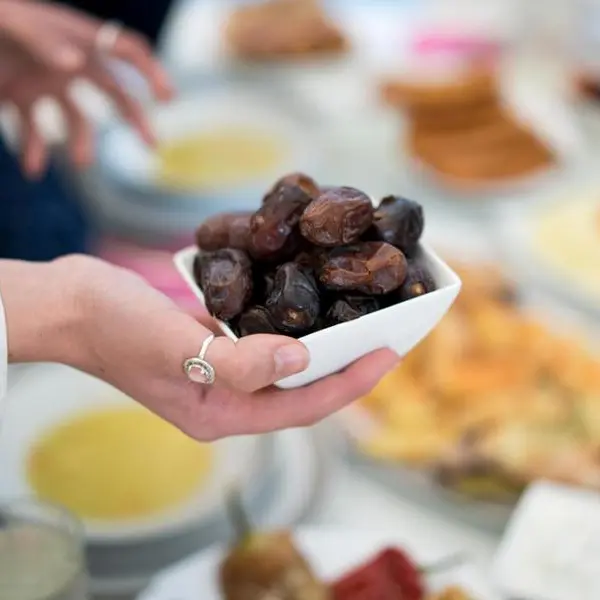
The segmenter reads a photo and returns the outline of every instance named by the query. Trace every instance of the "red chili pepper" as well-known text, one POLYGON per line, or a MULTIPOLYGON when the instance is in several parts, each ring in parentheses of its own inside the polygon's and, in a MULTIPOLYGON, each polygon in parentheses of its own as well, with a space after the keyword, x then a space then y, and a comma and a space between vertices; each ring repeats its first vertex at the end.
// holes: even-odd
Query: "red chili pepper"
POLYGON ((353 571, 335 583, 332 587, 334 600, 423 600, 425 596, 425 586, 421 571, 404 552, 395 548, 388 548, 383 551, 372 560, 353 571))

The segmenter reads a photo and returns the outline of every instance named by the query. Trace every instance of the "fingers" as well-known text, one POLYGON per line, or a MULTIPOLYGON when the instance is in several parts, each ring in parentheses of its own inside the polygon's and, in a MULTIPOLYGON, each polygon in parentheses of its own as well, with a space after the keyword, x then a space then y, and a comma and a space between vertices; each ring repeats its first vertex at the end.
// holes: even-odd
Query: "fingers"
POLYGON ((153 145, 156 143, 156 137, 153 132, 142 106, 125 91, 119 81, 100 63, 96 63, 88 74, 89 79, 113 101, 122 116, 140 135, 146 144, 153 145))
POLYGON ((230 426, 234 433, 261 433, 293 427, 312 425, 344 407, 353 401, 367 394, 380 380, 383 376, 398 365, 400 358, 388 348, 374 352, 355 362, 341 373, 333 375, 307 387, 286 391, 265 391, 245 400, 237 409, 236 414, 232 413, 230 426))
POLYGON ((3 24, 4 31, 18 46, 23 49, 32 60, 39 64, 50 68, 69 72, 76 71, 84 66, 87 58, 85 53, 68 39, 45 25, 38 15, 32 14, 18 17, 7 18, 3 24))
POLYGON ((59 102, 68 127, 69 135, 68 143, 69 153, 73 162, 80 167, 88 166, 93 161, 93 136, 92 129, 87 119, 83 114, 74 101, 66 93, 56 98, 59 102))
POLYGON ((302 371, 309 365, 309 352, 303 344, 294 339, 278 335, 264 335, 260 334, 242 338, 236 343, 225 337, 218 337, 210 345, 205 358, 214 366, 217 377, 217 383, 239 391, 252 392, 270 386, 280 379, 302 371))
POLYGON ((171 99, 173 95, 173 88, 169 77, 166 72, 154 56, 152 49, 144 38, 130 32, 123 32, 118 38, 111 54, 135 67, 146 80, 156 98, 163 101, 171 99))
POLYGON ((35 121, 35 114, 32 107, 22 105, 18 107, 19 113, 20 123, 22 166, 24 173, 31 178, 36 178, 44 171, 47 158, 46 146, 42 135, 39 130, 35 121))

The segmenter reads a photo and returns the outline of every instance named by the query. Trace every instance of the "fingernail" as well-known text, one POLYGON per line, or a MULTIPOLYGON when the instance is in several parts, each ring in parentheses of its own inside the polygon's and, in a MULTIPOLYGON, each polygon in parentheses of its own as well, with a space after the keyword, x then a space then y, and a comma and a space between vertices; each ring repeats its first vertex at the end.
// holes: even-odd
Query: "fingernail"
POLYGON ((276 374, 281 377, 291 375, 303 371, 308 366, 309 360, 309 354, 307 348, 300 344, 291 344, 291 345, 280 347, 276 352, 274 357, 276 374))

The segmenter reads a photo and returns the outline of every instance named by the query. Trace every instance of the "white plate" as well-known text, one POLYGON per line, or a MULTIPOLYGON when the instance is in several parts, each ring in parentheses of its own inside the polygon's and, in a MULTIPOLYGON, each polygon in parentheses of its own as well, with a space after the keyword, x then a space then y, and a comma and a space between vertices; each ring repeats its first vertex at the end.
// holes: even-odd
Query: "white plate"
POLYGON ((285 146, 286 154, 274 165, 273 170, 234 186, 177 190, 169 186, 164 186, 157 181, 158 165, 156 154, 142 142, 136 132, 121 123, 111 127, 100 140, 98 152, 99 163, 108 176, 136 190, 171 196, 197 198, 201 196, 239 195, 253 188, 263 192, 280 173, 301 170, 312 172, 318 163, 317 154, 301 126, 276 105, 242 85, 208 88, 169 104, 152 108, 148 114, 159 140, 168 140, 195 133, 222 127, 237 127, 270 135, 285 146))
MULTIPOLYGON (((457 552, 461 548, 440 548, 432 541, 404 539, 401 533, 364 531, 350 531, 342 529, 301 529, 296 536, 297 543, 312 565, 318 576, 327 581, 333 581, 367 560, 387 546, 406 547, 421 565, 426 565, 457 552)), ((218 567, 223 555, 222 548, 213 548, 187 560, 157 578, 140 600, 196 600, 201 596, 203 600, 222 600, 217 581, 218 567)), ((494 600, 498 599, 481 574, 468 564, 437 576, 429 582, 434 590, 451 585, 459 585, 473 594, 474 600, 494 600)))
MULTIPOLYGON (((110 386, 93 377, 64 366, 41 366, 32 370, 11 390, 0 436, 0 501, 34 495, 27 480, 26 461, 31 447, 46 431, 74 415, 97 407, 112 406, 135 406, 144 409, 110 386)), ((254 437, 237 437, 215 442, 216 463, 208 482, 182 505, 151 518, 116 523, 91 521, 84 522, 88 543, 111 544, 127 543, 169 536, 185 530, 189 525, 208 518, 219 509, 226 488, 234 482, 244 484, 254 471, 253 465, 257 445, 254 437)))
MULTIPOLYGON (((422 246, 424 264, 428 267, 438 287, 435 291, 369 314, 355 320, 330 327, 300 338, 310 352, 310 364, 305 371, 276 382, 277 387, 286 389, 300 387, 339 371, 370 352, 383 348, 391 348, 400 356, 404 356, 429 333, 449 309, 460 291, 461 283, 458 277, 432 250, 422 246)), ((204 295, 194 280, 193 265, 198 248, 191 246, 177 253, 174 258, 175 265, 183 278, 202 304, 205 304, 204 295)), ((235 341, 237 337, 225 323, 217 321, 224 334, 235 341)))
MULTIPOLYGON (((328 457, 321 454, 316 435, 308 429, 291 429, 274 434, 274 444, 272 455, 272 464, 265 465, 264 469, 275 470, 276 474, 272 486, 268 489, 262 504, 259 508, 252 510, 252 519, 258 526, 272 528, 290 527, 304 519, 314 508, 328 488, 328 457)), ((131 596, 138 593, 147 586, 156 574, 156 556, 151 556, 141 562, 154 566, 144 569, 142 574, 138 571, 135 576, 98 576, 92 573, 91 589, 94 594, 111 597, 131 596)), ((199 537, 196 549, 204 548, 229 535, 229 527, 222 527, 218 529, 219 536, 208 537, 204 534, 199 537)), ((139 548, 133 551, 145 554, 152 551, 139 548)), ((166 553, 167 560, 173 562, 172 553, 166 553)), ((132 552, 125 548, 122 552, 132 552)))
POLYGON ((562 301, 576 309, 580 309, 597 319, 600 314, 600 298, 577 277, 571 277, 568 272, 564 273, 545 257, 535 244, 535 230, 543 213, 552 209, 552 205, 567 202, 571 199, 576 202, 589 198, 590 203, 599 196, 600 182, 595 176, 593 182, 588 175, 585 182, 567 180, 559 187, 552 190, 551 194, 539 195, 529 205, 508 204, 497 211, 497 236, 503 257, 511 267, 516 277, 528 285, 532 282, 562 301))
POLYGON ((494 561, 493 575, 498 587, 510 598, 526 598, 530 600, 562 600, 573 598, 579 600, 597 600, 600 596, 600 494, 545 482, 541 482, 529 488, 519 504, 511 520, 494 561))

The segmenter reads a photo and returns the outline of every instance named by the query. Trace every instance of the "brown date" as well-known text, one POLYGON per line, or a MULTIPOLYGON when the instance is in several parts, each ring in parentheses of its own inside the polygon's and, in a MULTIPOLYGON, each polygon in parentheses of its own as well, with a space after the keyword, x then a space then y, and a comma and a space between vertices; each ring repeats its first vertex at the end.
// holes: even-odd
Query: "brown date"
POLYGON ((398 290, 398 294, 400 301, 405 301, 428 293, 436 289, 435 283, 432 277, 425 267, 419 265, 412 261, 409 261, 405 280, 398 290))
POLYGON ((315 323, 320 311, 320 303, 318 291, 314 280, 302 267, 295 263, 285 263, 278 268, 276 273, 272 292, 267 300, 266 305, 276 328, 283 332, 288 332, 292 334, 306 332, 312 328, 315 323))
POLYGON ((279 179, 267 193, 263 198, 263 203, 267 201, 276 191, 280 187, 285 184, 286 185, 295 186, 300 188, 308 195, 313 198, 315 198, 320 194, 320 189, 316 182, 310 177, 302 173, 297 172, 289 174, 279 179))
POLYGON ((393 245, 400 249, 406 254, 412 254, 422 234, 424 227, 424 215, 421 205, 414 201, 397 196, 388 196, 382 200, 374 214, 373 224, 381 240, 393 245))
POLYGON ((398 288, 403 282, 406 276, 407 264, 406 258, 400 250, 391 245, 384 242, 364 242, 351 246, 332 249, 318 271, 319 280, 327 289, 354 291, 366 294, 379 295, 386 294, 398 288))
POLYGON ((297 234, 296 227, 304 210, 312 201, 315 197, 314 192, 318 193, 318 188, 307 185, 305 181, 297 182, 297 174, 280 180, 267 195, 258 211, 252 216, 250 226, 249 250, 253 257, 260 260, 279 260, 287 258, 297 251, 298 241, 293 236, 297 234))
POLYGON ((371 200, 367 195, 360 191, 350 187, 331 188, 322 193, 306 208, 300 220, 300 231, 304 237, 314 244, 326 247, 333 247, 358 241, 361 235, 371 226, 373 219, 373 209, 371 200))
POLYGON ((332 325, 353 320, 365 315, 379 310, 380 304, 377 299, 373 297, 354 295, 347 295, 334 301, 326 315, 326 324, 332 325))
POLYGON ((240 250, 227 248, 209 252, 199 252, 194 265, 195 278, 204 294, 207 307, 211 315, 223 320, 229 320, 240 314, 251 297, 253 286, 251 262, 246 254, 240 250))
POLYGON ((276 334, 278 333, 273 323, 269 312, 261 305, 250 308, 240 315, 237 324, 238 334, 240 337, 254 334, 276 334))
POLYGON ((250 222, 253 212, 235 212, 233 213, 224 213, 210 217, 203 222, 196 231, 195 237, 197 246, 202 250, 211 251, 227 248, 231 248, 243 250, 247 251, 250 233, 250 222))

